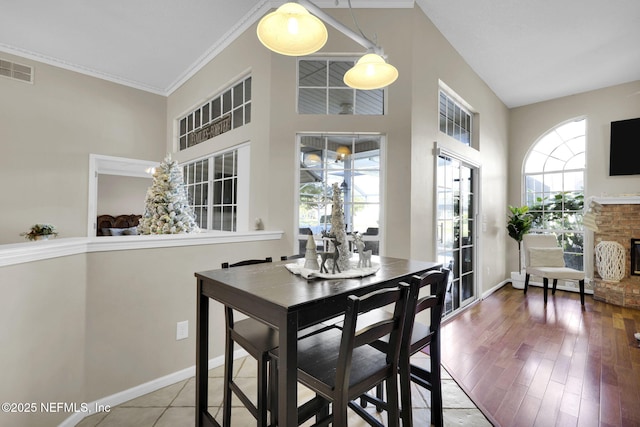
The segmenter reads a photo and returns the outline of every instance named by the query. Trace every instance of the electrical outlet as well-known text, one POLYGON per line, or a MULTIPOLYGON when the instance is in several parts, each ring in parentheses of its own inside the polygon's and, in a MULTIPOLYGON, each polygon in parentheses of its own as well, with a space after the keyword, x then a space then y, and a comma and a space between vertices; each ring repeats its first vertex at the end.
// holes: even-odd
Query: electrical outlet
POLYGON ((188 338, 188 321, 182 321, 177 323, 176 336, 176 340, 180 340, 188 338))

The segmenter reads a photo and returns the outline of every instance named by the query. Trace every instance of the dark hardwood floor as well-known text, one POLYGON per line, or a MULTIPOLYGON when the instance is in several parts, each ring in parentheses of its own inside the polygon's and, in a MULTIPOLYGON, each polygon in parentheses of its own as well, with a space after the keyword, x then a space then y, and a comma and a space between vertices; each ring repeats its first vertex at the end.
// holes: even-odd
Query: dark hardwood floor
POLYGON ((601 426, 640 426, 640 349, 633 333, 640 331, 640 310, 628 309, 596 301, 588 294, 585 298, 585 308, 581 308, 578 294, 560 291, 551 296, 545 309, 541 288, 530 287, 527 296, 509 284, 442 325, 442 363, 458 383, 492 422, 498 426, 601 426))

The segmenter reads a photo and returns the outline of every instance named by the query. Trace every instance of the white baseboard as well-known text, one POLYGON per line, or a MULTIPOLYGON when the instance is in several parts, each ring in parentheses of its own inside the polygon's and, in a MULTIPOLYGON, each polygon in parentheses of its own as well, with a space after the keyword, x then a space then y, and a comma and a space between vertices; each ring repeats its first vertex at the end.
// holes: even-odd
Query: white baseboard
POLYGON ((497 284, 493 287, 486 291, 482 293, 481 298, 483 300, 490 296, 490 295, 498 290, 502 287, 511 282, 510 280, 503 280, 503 281, 497 284))
MULTIPOLYGON (((74 427, 83 419, 95 413, 95 408, 107 407, 111 408, 133 399, 195 376, 195 365, 184 369, 150 381, 120 392, 110 395, 87 404, 88 411, 75 413, 60 423, 58 427, 74 427)), ((224 355, 208 360, 208 370, 224 365, 224 355)), ((248 354, 243 348, 234 352, 234 359, 243 357, 248 354)))

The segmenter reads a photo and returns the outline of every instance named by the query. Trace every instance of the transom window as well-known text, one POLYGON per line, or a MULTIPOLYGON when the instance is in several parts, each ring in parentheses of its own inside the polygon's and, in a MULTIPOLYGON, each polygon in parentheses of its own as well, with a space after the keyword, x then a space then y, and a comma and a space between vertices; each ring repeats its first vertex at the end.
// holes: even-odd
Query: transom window
POLYGON ((559 125, 541 137, 531 149, 525 160, 524 174, 525 184, 525 201, 535 219, 531 232, 554 233, 565 252, 565 262, 567 266, 581 270, 583 269, 584 236, 582 221, 584 198, 585 146, 586 120, 584 118, 559 125))
POLYGON ((441 90, 439 97, 439 127, 440 131, 469 146, 471 145, 472 135, 473 116, 469 111, 451 97, 441 90))
POLYGON ((358 90, 348 87, 343 80, 344 75, 355 63, 354 59, 335 58, 335 59, 317 58, 313 59, 299 59, 298 64, 298 114, 369 115, 384 115, 384 89, 370 90, 358 90))
POLYGON ((190 203, 196 215, 196 221, 200 228, 214 230, 237 231, 238 190, 238 150, 234 150, 183 165, 183 173, 190 203))
POLYGON ((186 115, 178 119, 179 127, 179 149, 183 150, 232 129, 242 126, 251 122, 251 76, 232 86, 186 115))

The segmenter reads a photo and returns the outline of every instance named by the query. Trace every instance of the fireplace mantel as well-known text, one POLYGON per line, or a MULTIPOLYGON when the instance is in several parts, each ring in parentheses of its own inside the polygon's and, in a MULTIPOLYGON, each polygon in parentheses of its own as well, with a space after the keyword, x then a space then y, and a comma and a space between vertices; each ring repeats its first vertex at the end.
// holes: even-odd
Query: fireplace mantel
POLYGON ((594 201, 600 204, 615 204, 619 205, 634 204, 640 204, 640 194, 633 195, 626 195, 610 196, 592 197, 588 200, 594 201))

